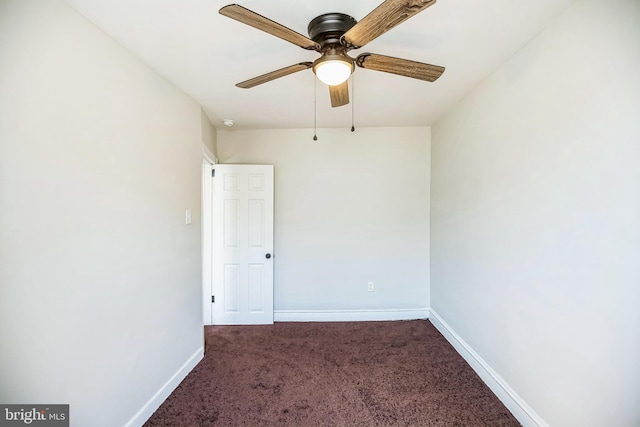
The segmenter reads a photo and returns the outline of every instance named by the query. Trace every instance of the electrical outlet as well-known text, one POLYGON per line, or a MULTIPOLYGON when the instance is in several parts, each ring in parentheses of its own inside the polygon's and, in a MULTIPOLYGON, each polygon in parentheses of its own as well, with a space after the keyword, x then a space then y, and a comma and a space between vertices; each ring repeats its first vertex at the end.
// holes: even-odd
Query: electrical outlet
POLYGON ((374 283, 370 281, 369 283, 368 281, 367 288, 368 292, 374 292, 374 283))

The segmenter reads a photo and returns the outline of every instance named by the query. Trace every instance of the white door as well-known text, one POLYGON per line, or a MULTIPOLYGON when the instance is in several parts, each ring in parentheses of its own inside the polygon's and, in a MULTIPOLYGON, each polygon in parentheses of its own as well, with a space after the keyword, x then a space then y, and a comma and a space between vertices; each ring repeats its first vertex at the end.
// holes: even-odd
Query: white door
POLYGON ((244 324, 273 324, 273 177, 274 170, 273 165, 223 165, 215 164, 213 216, 213 319, 215 325, 244 324))

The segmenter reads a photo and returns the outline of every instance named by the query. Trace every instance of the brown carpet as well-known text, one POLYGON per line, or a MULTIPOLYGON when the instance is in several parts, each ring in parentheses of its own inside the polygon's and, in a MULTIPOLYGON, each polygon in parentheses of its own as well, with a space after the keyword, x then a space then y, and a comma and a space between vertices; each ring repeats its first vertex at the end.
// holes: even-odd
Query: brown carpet
POLYGON ((311 323, 278 323, 266 326, 210 326, 205 328, 206 340, 205 357, 145 424, 146 427, 167 426, 297 426, 516 426, 520 425, 469 366, 429 321, 422 320, 389 322, 311 323))

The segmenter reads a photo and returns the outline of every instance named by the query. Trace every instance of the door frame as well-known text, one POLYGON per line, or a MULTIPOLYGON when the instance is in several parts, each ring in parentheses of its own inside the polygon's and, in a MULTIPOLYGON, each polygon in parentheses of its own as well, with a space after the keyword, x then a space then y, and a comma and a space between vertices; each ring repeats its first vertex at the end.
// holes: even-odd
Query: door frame
POLYGON ((213 251, 213 183, 212 172, 214 165, 218 163, 218 159, 212 152, 207 149, 203 148, 201 196, 202 197, 201 204, 202 208, 201 219, 202 270, 202 313, 203 325, 213 325, 213 316, 211 300, 211 295, 213 295, 213 261, 212 257, 213 251))

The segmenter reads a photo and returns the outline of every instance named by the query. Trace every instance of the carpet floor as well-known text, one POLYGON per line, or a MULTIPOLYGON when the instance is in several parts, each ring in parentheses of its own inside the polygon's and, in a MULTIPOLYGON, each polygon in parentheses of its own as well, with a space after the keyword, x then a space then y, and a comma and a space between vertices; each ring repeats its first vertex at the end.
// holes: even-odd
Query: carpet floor
POLYGON ((296 426, 443 426, 516 426, 520 425, 471 368, 430 322, 423 320, 388 322, 302 323, 280 323, 262 326, 209 326, 205 328, 205 356, 147 422, 144 427, 173 426, 296 426))

